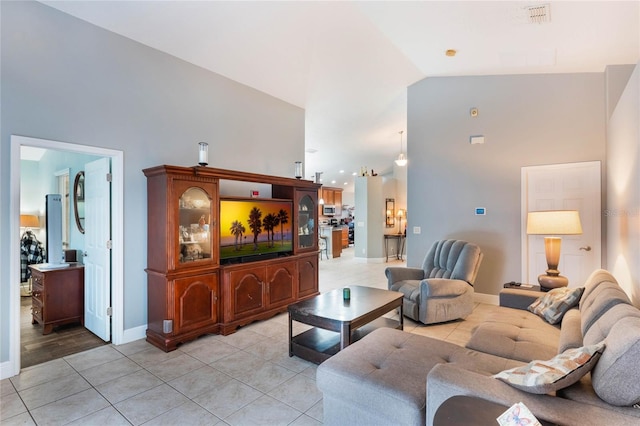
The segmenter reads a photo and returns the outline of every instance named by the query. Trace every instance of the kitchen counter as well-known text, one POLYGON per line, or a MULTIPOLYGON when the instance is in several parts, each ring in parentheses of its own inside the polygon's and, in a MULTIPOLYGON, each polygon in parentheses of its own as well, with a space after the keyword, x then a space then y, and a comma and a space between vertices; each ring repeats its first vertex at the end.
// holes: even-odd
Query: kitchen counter
POLYGON ((332 226, 326 225, 320 225, 320 235, 327 237, 327 246, 332 257, 336 258, 341 256, 342 248, 342 231, 343 225, 332 226))

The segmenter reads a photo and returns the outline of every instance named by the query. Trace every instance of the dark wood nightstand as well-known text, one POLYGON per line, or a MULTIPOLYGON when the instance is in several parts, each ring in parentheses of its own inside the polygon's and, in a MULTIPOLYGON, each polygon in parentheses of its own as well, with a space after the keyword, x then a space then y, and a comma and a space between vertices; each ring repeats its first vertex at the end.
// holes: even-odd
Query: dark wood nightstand
POLYGON ((56 269, 50 269, 44 268, 37 264, 29 265, 32 273, 32 324, 40 323, 43 327, 43 335, 49 334, 55 326, 77 322, 84 325, 84 266, 80 264, 71 264, 67 267, 56 269))

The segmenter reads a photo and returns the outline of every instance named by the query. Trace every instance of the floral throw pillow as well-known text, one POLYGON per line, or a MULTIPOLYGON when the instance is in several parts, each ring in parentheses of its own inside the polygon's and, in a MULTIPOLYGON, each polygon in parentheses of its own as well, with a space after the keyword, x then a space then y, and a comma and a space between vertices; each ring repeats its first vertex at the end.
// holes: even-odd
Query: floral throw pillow
POLYGON ((521 390, 531 393, 543 394, 567 387, 578 381, 594 367, 605 348, 605 342, 603 341, 598 344, 569 349, 550 360, 546 361, 535 360, 524 366, 514 368, 500 372, 493 377, 521 390))
POLYGON ((554 324, 559 323, 566 312, 575 306, 577 306, 584 291, 584 287, 576 288, 561 287, 553 289, 533 302, 528 308, 529 311, 539 316, 549 323, 554 324))

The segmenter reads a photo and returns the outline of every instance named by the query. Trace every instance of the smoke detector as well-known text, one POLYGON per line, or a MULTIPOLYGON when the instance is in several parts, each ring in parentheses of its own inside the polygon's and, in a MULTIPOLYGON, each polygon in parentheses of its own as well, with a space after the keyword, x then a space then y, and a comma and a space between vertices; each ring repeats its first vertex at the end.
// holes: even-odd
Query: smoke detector
POLYGON ((543 5, 529 6, 525 8, 528 20, 529 23, 540 24, 544 23, 548 23, 551 21, 550 12, 550 4, 545 4, 543 5))

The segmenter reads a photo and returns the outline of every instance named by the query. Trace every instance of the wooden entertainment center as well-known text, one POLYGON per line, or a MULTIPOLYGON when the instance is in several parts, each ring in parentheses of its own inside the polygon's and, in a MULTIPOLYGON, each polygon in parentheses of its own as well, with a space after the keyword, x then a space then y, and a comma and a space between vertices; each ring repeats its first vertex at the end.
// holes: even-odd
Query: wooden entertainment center
MULTIPOLYGON (((167 352, 176 349, 177 345, 209 333, 232 334, 238 327, 287 311, 288 305, 318 295, 318 208, 317 200, 319 184, 303 180, 205 167, 186 167, 163 165, 142 170, 147 178, 148 225, 147 250, 147 280, 148 318, 147 341, 167 352), (292 247, 290 251, 236 259, 232 262, 221 263, 220 181, 250 182, 271 185, 271 199, 291 201, 292 209, 290 218, 292 247)), ((243 232, 252 234, 247 225, 243 232)))

